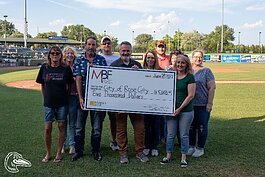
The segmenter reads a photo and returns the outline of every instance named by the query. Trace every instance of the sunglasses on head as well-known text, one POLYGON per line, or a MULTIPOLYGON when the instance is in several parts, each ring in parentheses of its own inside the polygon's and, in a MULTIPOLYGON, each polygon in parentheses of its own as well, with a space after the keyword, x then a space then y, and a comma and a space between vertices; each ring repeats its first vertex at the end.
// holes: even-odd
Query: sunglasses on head
POLYGON ((60 55, 62 53, 58 52, 52 52, 49 54, 54 55, 60 55))

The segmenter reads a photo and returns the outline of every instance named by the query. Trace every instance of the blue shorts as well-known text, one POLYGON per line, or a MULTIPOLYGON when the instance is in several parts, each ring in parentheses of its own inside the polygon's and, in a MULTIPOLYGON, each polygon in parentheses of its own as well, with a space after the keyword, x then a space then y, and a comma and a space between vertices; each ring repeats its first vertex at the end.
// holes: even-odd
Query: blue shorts
POLYGON ((67 112, 67 106, 57 107, 59 108, 55 108, 45 107, 44 105, 44 114, 45 112, 44 119, 45 123, 50 123, 54 121, 55 118, 58 122, 64 122, 66 120, 67 112))

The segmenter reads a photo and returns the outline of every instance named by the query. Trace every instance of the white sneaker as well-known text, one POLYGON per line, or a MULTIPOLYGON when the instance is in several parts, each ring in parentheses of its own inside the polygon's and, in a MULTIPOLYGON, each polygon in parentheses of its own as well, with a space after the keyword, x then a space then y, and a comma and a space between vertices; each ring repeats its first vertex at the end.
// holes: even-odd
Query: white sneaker
POLYGON ((193 154, 195 151, 195 147, 190 147, 188 151, 187 155, 193 155, 193 154))
POLYGON ((199 157, 203 155, 204 153, 204 149, 200 149, 196 148, 194 153, 191 155, 194 157, 199 157))
POLYGON ((144 149, 143 152, 144 155, 147 156, 149 155, 150 149, 144 149))
POLYGON ((157 157, 159 154, 158 150, 156 149, 152 149, 151 151, 151 155, 157 157))

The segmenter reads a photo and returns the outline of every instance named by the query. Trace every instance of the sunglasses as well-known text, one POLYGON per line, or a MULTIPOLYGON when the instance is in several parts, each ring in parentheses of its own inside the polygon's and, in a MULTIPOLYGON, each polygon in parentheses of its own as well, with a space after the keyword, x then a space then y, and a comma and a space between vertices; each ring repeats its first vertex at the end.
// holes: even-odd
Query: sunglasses
POLYGON ((57 56, 61 54, 60 52, 52 52, 49 54, 53 55, 57 55, 57 56))
POLYGON ((102 45, 108 45, 106 44, 111 45, 111 42, 103 42, 102 45))

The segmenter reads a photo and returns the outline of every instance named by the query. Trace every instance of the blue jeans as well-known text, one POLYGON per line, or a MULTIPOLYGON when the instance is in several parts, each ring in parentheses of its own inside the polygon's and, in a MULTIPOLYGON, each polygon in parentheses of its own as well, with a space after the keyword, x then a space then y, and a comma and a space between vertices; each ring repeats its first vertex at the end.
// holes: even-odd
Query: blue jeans
MULTIPOLYGON (((93 153, 97 153, 99 152, 101 140, 102 126, 104 120, 105 114, 105 112, 97 111, 90 111, 91 125, 92 128, 91 133, 91 152, 93 153)), ((85 141, 85 127, 88 114, 89 111, 86 110, 82 110, 81 114, 77 118, 76 130, 75 143, 76 143, 75 146, 76 153, 83 154, 85 141)))
POLYGON ((187 154, 189 147, 189 131, 192 121, 194 117, 194 112, 192 111, 190 112, 181 112, 177 117, 173 116, 170 116, 166 117, 167 131, 166 151, 167 153, 171 153, 173 152, 174 144, 174 140, 177 133, 177 126, 179 129, 181 145, 181 154, 187 154))
POLYGON ((75 136, 76 122, 78 113, 80 113, 79 103, 78 97, 75 95, 71 95, 69 96, 68 105, 68 119, 66 119, 65 124, 65 137, 64 146, 67 146, 67 129, 68 129, 67 125, 69 122, 69 146, 71 147, 75 147, 75 136))
POLYGON ((157 149, 158 143, 159 145, 160 137, 159 139, 160 135, 160 116, 152 115, 147 115, 149 114, 145 115, 144 116, 145 134, 145 148, 148 149, 157 149))
POLYGON ((190 146, 196 146, 196 138, 198 133, 198 138, 197 147, 200 148, 204 148, 206 143, 206 141, 208 134, 208 123, 210 116, 210 112, 207 112, 206 110, 206 106, 194 106, 194 119, 191 126, 190 131, 190 146))

